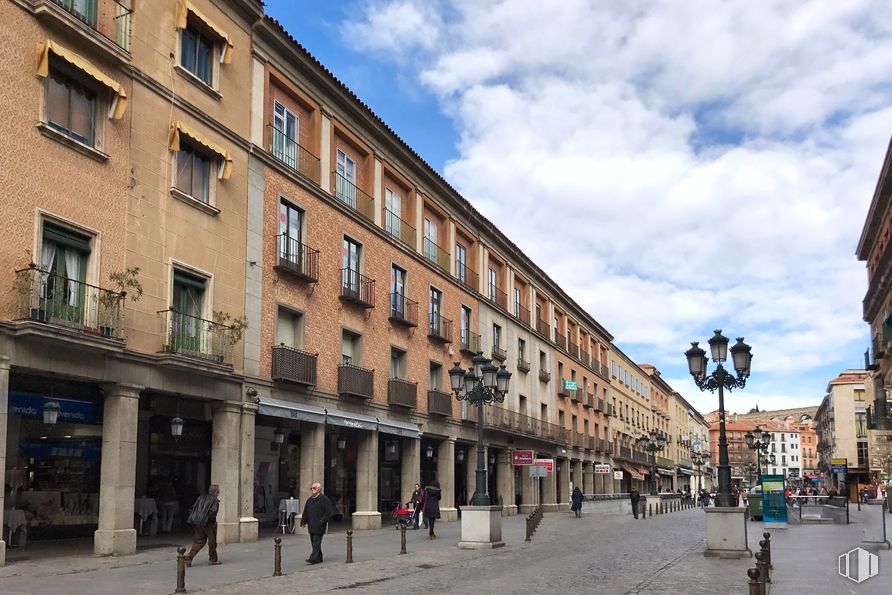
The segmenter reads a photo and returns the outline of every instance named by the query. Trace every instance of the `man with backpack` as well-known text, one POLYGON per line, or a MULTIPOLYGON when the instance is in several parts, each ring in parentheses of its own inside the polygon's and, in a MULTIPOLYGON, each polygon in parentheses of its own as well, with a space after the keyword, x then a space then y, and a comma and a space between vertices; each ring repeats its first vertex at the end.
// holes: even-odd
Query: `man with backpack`
POLYGON ((219 487, 213 483, 208 489, 208 494, 199 496, 191 507, 187 522, 193 526, 194 532, 194 540, 191 550, 185 557, 186 566, 191 567, 193 559, 207 542, 208 547, 209 561, 208 565, 212 566, 221 564, 218 559, 216 548, 216 536, 217 528, 216 517, 219 507, 219 487))

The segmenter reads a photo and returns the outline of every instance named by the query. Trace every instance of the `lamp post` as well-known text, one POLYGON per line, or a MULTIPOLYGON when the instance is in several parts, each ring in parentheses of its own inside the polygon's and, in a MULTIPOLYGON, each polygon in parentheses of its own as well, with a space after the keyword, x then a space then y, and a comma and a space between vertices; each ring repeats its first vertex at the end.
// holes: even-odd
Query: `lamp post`
POLYGON ((743 388, 750 373, 752 356, 750 347, 744 343, 742 337, 738 338, 736 343, 730 350, 736 374, 736 378, 726 371, 723 364, 727 358, 729 340, 721 334, 720 328, 709 341, 711 357, 717 367, 712 374, 707 374, 708 359, 704 350, 698 346, 698 342, 692 342, 692 347, 685 352, 690 372, 698 388, 712 392, 718 390, 719 404, 719 461, 718 470, 719 492, 716 497, 716 506, 729 507, 734 505, 734 499, 731 493, 731 478, 725 420, 724 398, 723 389, 743 388))
POLYGON ((756 426, 755 433, 748 431, 745 435, 746 446, 750 449, 756 451, 757 466, 757 477, 761 477, 761 459, 767 456, 769 444, 771 443, 772 437, 771 433, 768 431, 756 426))
MULTIPOLYGON (((653 456, 657 452, 662 451, 667 442, 667 436, 661 431, 654 428, 647 434, 642 435, 638 440, 638 446, 653 456)), ((657 495, 657 484, 656 479, 657 469, 656 460, 654 460, 653 469, 651 479, 651 495, 657 495)))
POLYGON ((699 451, 691 451, 691 457, 693 465, 697 467, 697 492, 699 493, 701 486, 701 468, 703 461, 703 454, 699 451))
POLYGON ((449 372, 452 390, 458 401, 465 400, 470 404, 478 406, 478 415, 477 466, 475 472, 475 491, 472 501, 474 506, 490 506, 490 499, 487 491, 486 470, 486 460, 484 454, 484 405, 488 403, 503 402, 507 393, 511 374, 504 365, 498 368, 492 364, 491 360, 482 355, 481 351, 472 360, 472 368, 465 371, 457 361, 449 372))
POLYGON ((744 467, 747 474, 750 479, 754 486, 755 484, 755 479, 758 467, 757 463, 750 461, 749 460, 744 467))

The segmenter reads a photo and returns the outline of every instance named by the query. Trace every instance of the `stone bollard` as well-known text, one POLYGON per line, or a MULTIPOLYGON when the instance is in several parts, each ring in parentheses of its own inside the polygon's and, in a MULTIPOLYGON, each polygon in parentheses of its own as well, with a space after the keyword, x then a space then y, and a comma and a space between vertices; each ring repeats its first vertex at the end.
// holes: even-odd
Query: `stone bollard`
MULTIPOLYGON (((759 551, 754 554, 754 556, 757 562, 757 567, 759 570, 762 583, 766 584, 771 582, 767 565, 765 561, 763 552, 759 551)), ((767 592, 767 586, 763 588, 767 592)))
POLYGON ((652 504, 648 504, 648 516, 652 517, 653 515, 653 506, 652 504))
POLYGON ((646 518, 646 513, 645 504, 643 503, 639 503, 639 505, 638 505, 640 517, 642 520, 646 518))
POLYGON ((185 554, 186 548, 181 546, 177 550, 177 560, 176 583, 175 593, 186 593, 185 584, 185 554))
POLYGON ((353 563, 353 541, 352 543, 353 535, 353 530, 347 530, 346 533, 347 546, 346 553, 346 559, 345 563, 353 563))
POLYGON ((281 538, 277 536, 274 540, 274 569, 273 576, 282 576, 281 567, 281 538))
POLYGON ((406 534, 405 532, 406 530, 404 525, 400 527, 400 540, 401 544, 400 548, 401 548, 399 553, 402 555, 407 553, 406 548, 406 534))
POLYGON ((664 514, 663 503, 661 500, 658 505, 659 511, 658 509, 658 514, 664 514))
POLYGON ((760 578, 760 573, 758 567, 756 568, 751 568, 746 571, 749 578, 748 585, 748 595, 763 595, 762 584, 760 578))
MULTIPOLYGON (((773 569, 773 565, 771 559, 771 551, 770 532, 764 532, 763 535, 764 541, 766 542, 763 550, 765 553, 765 559, 769 569, 773 569)), ((761 540, 760 543, 761 546, 761 540)))

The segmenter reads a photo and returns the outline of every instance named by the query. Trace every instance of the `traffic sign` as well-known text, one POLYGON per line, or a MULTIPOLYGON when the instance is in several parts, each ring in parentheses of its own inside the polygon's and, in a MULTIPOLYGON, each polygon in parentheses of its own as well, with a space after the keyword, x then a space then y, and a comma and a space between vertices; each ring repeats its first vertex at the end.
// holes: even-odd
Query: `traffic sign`
POLYGON ((512 464, 516 466, 531 465, 533 464, 534 456, 534 450, 516 450, 512 452, 512 464))
POLYGON ((533 464, 537 466, 541 466, 545 467, 548 473, 552 473, 554 470, 554 459, 534 459, 533 464))
POLYGON ((530 477, 546 477, 548 472, 546 467, 543 465, 533 465, 529 467, 529 473, 530 477))

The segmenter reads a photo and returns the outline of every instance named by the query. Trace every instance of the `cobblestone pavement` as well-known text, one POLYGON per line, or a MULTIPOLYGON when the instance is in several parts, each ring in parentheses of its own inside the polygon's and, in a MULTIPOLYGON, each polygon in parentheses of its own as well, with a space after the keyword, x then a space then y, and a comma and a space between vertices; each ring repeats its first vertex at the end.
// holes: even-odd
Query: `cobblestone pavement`
MULTIPOLYGON (((187 572, 186 583, 189 592, 232 594, 297 592, 404 593, 420 589, 456 593, 524 593, 683 594, 702 595, 746 593, 746 569, 754 564, 753 560, 720 560, 704 557, 705 523, 703 511, 693 509, 636 521, 627 515, 589 514, 578 520, 568 513, 547 514, 531 542, 524 542, 524 517, 506 518, 502 527, 507 547, 488 551, 458 550, 460 523, 443 523, 437 526, 438 540, 428 541, 424 530, 407 532, 408 555, 399 555, 399 533, 389 528, 359 533, 354 536, 354 565, 344 565, 345 537, 342 531, 327 536, 323 544, 325 564, 310 566, 302 562, 310 550, 307 536, 286 536, 283 541, 283 577, 272 577, 272 538, 269 534, 254 544, 235 544, 219 548, 223 566, 207 567, 204 552, 187 572)), ((0 569, 0 594, 33 593, 171 593, 175 584, 175 561, 167 548, 120 558, 77 556, 20 562, 0 569)), ((871 510, 852 511, 852 525, 798 526, 772 531, 774 566, 772 593, 888 593, 888 578, 883 575, 885 565, 892 563, 892 552, 880 551, 880 576, 859 585, 837 576, 836 556, 860 544, 865 523, 878 522, 871 510)), ((762 523, 750 523, 750 545, 757 548, 763 529, 762 523)))

